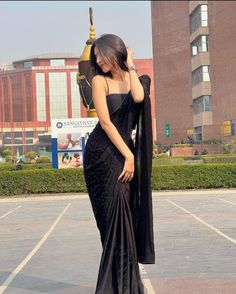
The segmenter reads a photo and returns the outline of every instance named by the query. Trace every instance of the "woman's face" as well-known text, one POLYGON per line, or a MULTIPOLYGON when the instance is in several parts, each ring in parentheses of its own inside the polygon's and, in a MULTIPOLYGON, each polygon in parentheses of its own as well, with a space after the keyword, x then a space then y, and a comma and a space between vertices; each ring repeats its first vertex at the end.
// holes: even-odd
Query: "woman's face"
POLYGON ((94 50, 94 54, 96 58, 96 61, 98 65, 102 70, 105 73, 109 72, 113 67, 114 69, 114 66, 110 63, 108 63, 108 60, 104 60, 104 59, 97 49, 95 45, 94 50))

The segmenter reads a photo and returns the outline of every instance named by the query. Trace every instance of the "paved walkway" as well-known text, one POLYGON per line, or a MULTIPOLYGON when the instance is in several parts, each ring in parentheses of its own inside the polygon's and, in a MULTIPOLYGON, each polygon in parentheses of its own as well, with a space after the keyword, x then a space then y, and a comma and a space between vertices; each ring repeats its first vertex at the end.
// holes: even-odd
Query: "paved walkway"
MULTIPOLYGON (((34 294, 38 293, 67 294, 94 294, 101 251, 100 241, 90 204, 87 195, 64 195, 44 196, 37 196, 0 199, 0 293, 13 294, 34 294)), ((156 249, 156 265, 141 265, 142 278, 148 294, 236 294, 236 190, 212 190, 204 191, 153 192, 153 199, 155 243, 156 249)))

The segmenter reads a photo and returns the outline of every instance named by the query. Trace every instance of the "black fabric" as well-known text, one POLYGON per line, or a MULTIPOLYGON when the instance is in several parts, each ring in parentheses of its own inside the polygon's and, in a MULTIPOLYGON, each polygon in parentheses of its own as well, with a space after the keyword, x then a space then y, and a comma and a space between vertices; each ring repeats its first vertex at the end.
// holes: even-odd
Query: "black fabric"
POLYGON ((152 144, 150 101, 148 90, 150 86, 150 78, 147 76, 142 76, 140 80, 145 90, 145 100, 141 103, 134 103, 131 93, 125 94, 111 94, 107 96, 107 103, 111 120, 126 143, 134 151, 136 164, 134 179, 129 183, 124 183, 118 181, 118 177, 122 171, 124 164, 124 158, 117 148, 113 144, 101 127, 100 123, 98 123, 87 141, 84 154, 84 171, 85 179, 89 196, 99 231, 103 248, 95 294, 143 294, 144 291, 139 272, 138 261, 144 263, 154 263, 154 250, 152 216, 151 188, 150 183, 152 150, 150 151, 152 144), (135 146, 130 138, 132 129, 138 125, 135 146), (149 133, 144 135, 145 129, 149 133))
POLYGON ((153 221, 152 198, 151 180, 152 164, 153 137, 152 130, 151 109, 150 96, 150 85, 151 81, 149 76, 145 75, 139 78, 144 88, 144 99, 142 103, 136 105, 136 113, 138 114, 137 125, 137 129, 135 141, 136 142, 134 152, 135 150, 136 166, 135 170, 136 172, 135 176, 131 184, 131 191, 133 206, 133 215, 135 227, 136 244, 138 253, 138 261, 141 263, 146 263, 151 264, 155 263, 154 239, 153 232, 153 221))

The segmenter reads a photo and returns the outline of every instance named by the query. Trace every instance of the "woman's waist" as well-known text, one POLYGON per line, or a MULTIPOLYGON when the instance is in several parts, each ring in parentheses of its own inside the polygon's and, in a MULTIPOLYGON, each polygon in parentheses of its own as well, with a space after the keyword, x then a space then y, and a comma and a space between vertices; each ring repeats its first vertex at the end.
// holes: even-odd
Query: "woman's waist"
MULTIPOLYGON (((95 141, 95 142, 99 141, 101 144, 106 143, 109 141, 111 142, 111 140, 108 136, 106 132, 104 131, 99 123, 93 130, 90 134, 88 139, 87 142, 91 141, 95 141)), ((128 143, 131 136, 132 130, 133 129, 129 128, 122 127, 113 122, 112 122, 119 134, 125 142, 126 143, 128 143)))

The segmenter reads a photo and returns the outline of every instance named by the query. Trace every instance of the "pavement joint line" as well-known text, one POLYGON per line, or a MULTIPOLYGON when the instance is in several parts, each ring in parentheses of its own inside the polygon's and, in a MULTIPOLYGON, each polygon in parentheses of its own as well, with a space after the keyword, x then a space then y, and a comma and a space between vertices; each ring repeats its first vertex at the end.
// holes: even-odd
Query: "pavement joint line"
MULTIPOLYGON (((147 294, 156 294, 156 293, 151 283, 150 279, 146 278, 143 278, 142 280, 145 287, 147 291, 147 294)), ((148 276, 148 275, 143 265, 141 264, 139 264, 139 266, 141 274, 142 275, 148 276)))
POLYGON ((177 207, 193 217, 194 218, 206 226, 214 231, 221 236, 232 242, 232 243, 236 245, 236 240, 232 238, 225 234, 215 227, 206 222, 200 218, 183 207, 168 199, 166 199, 166 201, 177 207))
MULTIPOLYGON (((15 195, 15 197, 14 198, 10 198, 5 196, 1 196, 0 201, 0 203, 19 202, 35 201, 48 200, 48 201, 55 200, 69 200, 74 199, 76 200, 87 199, 89 198, 87 193, 78 192, 78 194, 69 194, 69 192, 66 196, 64 192, 59 195, 57 195, 61 193, 54 194, 32 194, 32 196, 19 195, 15 195)), ((236 189, 210 189, 204 190, 199 189, 195 190, 172 190, 164 191, 152 190, 152 195, 153 197, 164 196, 172 196, 183 195, 181 196, 190 195, 197 195, 202 194, 202 195, 206 194, 210 197, 210 194, 219 196, 219 194, 232 194, 236 195, 236 189)))
POLYGON ((22 197, 10 198, 6 198, 0 199, 0 203, 4 203, 19 202, 29 202, 45 201, 60 200, 64 201, 65 200, 73 200, 88 199, 88 194, 78 194, 76 195, 69 195, 53 196, 49 195, 45 196, 35 196, 35 195, 31 197, 22 197))
POLYGON ((16 276, 24 267, 37 252, 44 243, 48 238, 55 228, 63 216, 69 208, 71 205, 71 203, 70 203, 66 205, 66 206, 56 219, 44 236, 41 239, 31 251, 24 259, 14 270, 4 282, 0 286, 0 294, 1 294, 7 289, 9 285, 13 280, 16 276))
POLYGON ((14 209, 8 212, 1 216, 0 215, 0 219, 2 219, 9 215, 10 214, 14 212, 23 206, 21 205, 18 206, 14 209))
POLYGON ((220 200, 228 203, 232 205, 236 205, 236 203, 235 202, 231 202, 231 201, 219 198, 218 199, 220 200))
POLYGON ((174 195, 172 196, 183 195, 197 195, 201 194, 212 195, 226 194, 232 194, 236 195, 236 189, 210 189, 204 190, 199 189, 195 190, 180 190, 182 191, 176 190, 160 191, 154 190, 153 189, 152 194, 154 197, 163 196, 174 195))

